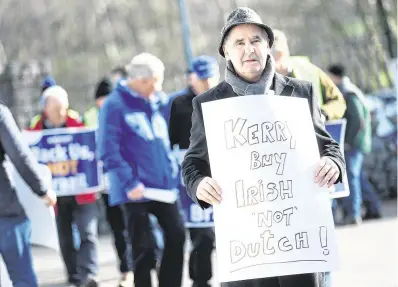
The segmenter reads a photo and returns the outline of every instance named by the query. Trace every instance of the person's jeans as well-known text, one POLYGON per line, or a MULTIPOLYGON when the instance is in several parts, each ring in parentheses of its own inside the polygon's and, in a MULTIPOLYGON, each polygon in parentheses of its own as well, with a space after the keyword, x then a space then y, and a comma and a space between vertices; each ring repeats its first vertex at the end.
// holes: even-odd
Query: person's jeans
POLYGON ((98 260, 97 256, 98 240, 97 229, 98 231, 97 203, 79 205, 76 201, 74 196, 67 196, 65 197, 59 197, 57 205, 58 211, 57 218, 57 226, 61 253, 67 270, 68 280, 71 283, 80 283, 84 282, 90 278, 96 276, 98 271, 98 260), (78 250, 75 248, 72 231, 72 223, 76 224, 80 235, 80 246, 78 250))
POLYGON ((361 172, 364 155, 360 150, 353 148, 345 152, 345 156, 347 173, 348 180, 350 192, 350 196, 342 198, 342 205, 347 219, 360 219, 361 217, 362 194, 361 187, 361 172))
POLYGON ((125 273, 132 270, 132 266, 131 259, 132 259, 131 252, 131 247, 128 242, 128 238, 123 213, 121 206, 109 206, 109 195, 104 193, 103 192, 102 196, 106 209, 106 217, 113 234, 114 242, 115 247, 118 255, 119 261, 119 269, 121 273, 125 273))
POLYGON ((192 249, 190 254, 189 265, 189 275, 193 282, 193 287, 210 287, 210 284, 208 282, 212 277, 212 262, 211 258, 212 252, 214 248, 215 234, 213 228, 190 228, 189 231, 192 244, 192 249))
POLYGON ((38 287, 37 278, 34 271, 30 244, 31 230, 31 224, 28 218, 24 217, 16 217, 14 218, 0 218, 0 255, 2 256, 9 275, 14 287, 38 287))
POLYGON ((149 214, 153 214, 157 219, 163 231, 164 239, 164 248, 158 277, 159 281, 159 287, 180 287, 182 283, 182 278, 184 255, 185 231, 183 220, 178 207, 178 203, 170 204, 151 201, 153 202, 135 203, 128 203, 123 205, 123 209, 126 217, 127 228, 131 242, 134 267, 135 287, 152 287, 150 272, 153 269, 156 258, 155 251, 157 246, 149 217, 149 214))
POLYGON ((369 214, 376 215, 380 215, 381 213, 381 202, 378 196, 375 192, 373 187, 369 181, 366 171, 362 171, 361 174, 361 180, 360 178, 362 191, 363 201, 367 203, 368 210, 367 210, 369 214))

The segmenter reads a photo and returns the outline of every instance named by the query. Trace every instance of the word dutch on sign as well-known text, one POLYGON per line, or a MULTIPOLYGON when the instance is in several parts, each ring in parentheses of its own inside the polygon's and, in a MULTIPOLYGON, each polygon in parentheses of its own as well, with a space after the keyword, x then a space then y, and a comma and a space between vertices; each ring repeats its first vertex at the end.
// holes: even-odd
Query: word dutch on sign
POLYGON ((52 176, 52 187, 58 196, 67 196, 100 191, 104 188, 103 182, 102 170, 98 164, 96 157, 95 130, 83 128, 63 128, 40 131, 24 131, 23 135, 29 144, 30 148, 38 162, 47 166, 51 172, 52 176))
POLYGON ((306 273, 330 271, 337 266, 337 250, 328 189, 319 187, 314 181, 314 172, 319 156, 316 138, 307 100, 298 98, 259 95, 255 96, 236 97, 202 104, 212 176, 219 184, 223 192, 221 204, 213 207, 215 224, 216 244, 220 281, 225 282, 306 273))

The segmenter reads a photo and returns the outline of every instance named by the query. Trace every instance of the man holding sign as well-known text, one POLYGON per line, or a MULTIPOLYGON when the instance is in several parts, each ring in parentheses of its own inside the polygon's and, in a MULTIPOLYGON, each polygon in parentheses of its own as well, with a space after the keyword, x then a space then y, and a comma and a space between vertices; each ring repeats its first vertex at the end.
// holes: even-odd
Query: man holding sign
MULTIPOLYGON (((52 141, 58 141, 54 148, 46 149, 36 148, 35 153, 39 162, 47 164, 51 171, 53 176, 53 185, 59 197, 56 209, 56 220, 61 253, 63 258, 66 269, 68 283, 73 286, 88 286, 92 287, 97 286, 96 278, 98 270, 98 259, 97 255, 98 243, 97 227, 98 223, 96 202, 98 197, 97 193, 90 193, 71 195, 68 193, 85 185, 86 180, 81 180, 76 176, 76 180, 66 181, 67 176, 78 172, 78 160, 73 160, 70 158, 72 149, 60 146, 61 140, 68 141, 65 136, 57 138, 58 132, 60 128, 81 128, 85 126, 79 119, 68 114, 69 101, 67 92, 61 86, 52 86, 43 93, 42 100, 44 111, 41 117, 31 129, 32 131, 50 130, 54 130, 52 141), (80 247, 77 249, 74 245, 72 229, 73 223, 77 226, 80 237, 80 247), (66 194, 60 195, 60 190, 67 190, 66 194), (54 153, 54 157, 46 156, 54 153), (57 179, 62 177, 62 181, 57 179)), ((78 157, 83 154, 90 154, 74 146, 74 156, 78 157)))
MULTIPOLYGON (((225 76, 226 80, 211 90, 193 99, 193 111, 190 144, 183 163, 183 176, 190 197, 204 209, 215 204, 215 218, 218 261, 225 259, 224 247, 218 244, 219 238, 225 243, 231 242, 231 261, 224 261, 227 266, 244 259, 245 253, 250 257, 258 256, 259 248, 257 244, 249 244, 245 251, 242 247, 242 242, 236 245, 232 238, 225 238, 225 233, 242 233, 246 225, 250 225, 249 221, 243 222, 238 226, 234 213, 240 213, 243 207, 254 205, 267 199, 271 201, 269 192, 264 198, 265 187, 261 180, 257 183, 258 187, 252 187, 245 191, 242 180, 235 182, 236 198, 230 195, 230 190, 222 190, 220 186, 224 186, 229 177, 234 177, 234 170, 241 169, 242 163, 234 160, 229 155, 225 155, 222 160, 229 163, 210 170, 210 161, 217 157, 217 150, 210 158, 208 147, 219 145, 220 139, 215 139, 217 133, 212 132, 217 126, 208 121, 205 128, 206 119, 202 111, 202 102, 210 108, 210 102, 222 99, 225 104, 238 100, 240 96, 255 95, 265 95, 255 97, 257 102, 265 98, 280 98, 273 95, 280 95, 284 98, 301 104, 306 99, 304 108, 309 109, 312 119, 307 118, 312 125, 303 127, 310 131, 309 135, 313 136, 315 131, 316 138, 308 147, 313 153, 312 158, 315 162, 313 166, 305 163, 307 158, 301 157, 302 164, 306 169, 296 166, 299 179, 304 177, 306 186, 295 195, 308 194, 308 206, 304 206, 302 213, 307 209, 317 207, 311 201, 311 197, 318 198, 317 194, 308 192, 320 187, 329 187, 341 179, 341 175, 344 171, 344 160, 338 145, 325 130, 321 117, 319 106, 310 83, 283 76, 275 72, 275 64, 270 52, 274 39, 272 29, 263 23, 258 15, 250 8, 238 8, 231 13, 223 29, 219 52, 227 61, 225 76), (230 213, 224 214, 223 206, 229 205, 235 199, 239 208, 230 213), (213 178, 216 174, 224 179, 218 182, 213 178), (223 221, 224 226, 217 225, 218 220, 223 221), (316 164, 316 154, 321 157, 316 164), (317 142, 319 151, 315 151, 317 142), (216 209, 220 210, 219 217, 216 209), (208 133, 213 135, 207 138, 208 133)), ((291 270, 285 273, 284 268, 287 262, 272 263, 260 263, 239 269, 224 271, 224 267, 220 264, 221 274, 220 278, 222 282, 238 281, 225 286, 278 286, 282 287, 299 286, 325 286, 324 273, 314 273, 291 270), (276 274, 290 275, 288 276, 269 275, 264 269, 272 270, 276 274), (262 277, 258 273, 267 273, 262 277), (238 280, 255 279, 246 281, 238 280)), ((281 149, 285 147, 286 134, 290 134, 289 127, 282 122, 266 122, 261 125, 262 131, 256 130, 262 136, 256 137, 254 130, 260 128, 255 125, 248 127, 247 139, 243 136, 246 120, 238 119, 238 121, 225 121, 225 130, 218 133, 226 137, 227 150, 236 148, 236 141, 242 145, 248 142, 249 148, 259 142, 259 137, 264 142, 273 143, 274 149, 281 149)), ((261 163, 259 153, 252 152, 251 169, 263 172, 268 165, 276 166, 278 175, 282 175, 287 153, 263 155, 261 163)), ((328 227, 332 229, 333 223, 327 193, 323 193, 319 201, 325 209, 316 211, 325 215, 328 227)), ((280 181, 280 199, 291 199, 291 181, 280 181)), ((289 226, 289 216, 298 210, 293 207, 273 215, 274 220, 280 222, 284 219, 289 226)), ((307 233, 300 232, 295 235, 297 249, 308 248, 307 233)), ((264 240, 262 252, 271 254, 273 249, 268 244, 274 236, 267 230, 261 236, 264 240)), ((284 239, 279 240, 280 251, 292 250, 293 246, 284 239)), ((326 230, 321 226, 319 230, 322 246, 326 243, 326 230)), ((262 220, 259 215, 258 225, 272 225, 263 214, 262 220)), ((282 109, 278 109, 284 117, 295 117, 294 112, 287 113, 282 109)), ((227 108, 217 107, 219 115, 229 113, 227 108)), ((317 263, 306 263, 314 270, 330 271, 315 267, 317 263)), ((297 138, 297 149, 302 147, 303 138, 297 138)), ((235 109, 236 113, 245 109, 245 104, 235 109)), ((294 149, 296 145, 291 136, 290 149, 294 149)), ((270 114, 276 113, 272 108, 264 107, 270 114)), ((252 117, 265 116, 259 112, 252 117)), ((266 186, 272 188, 272 182, 266 186)), ((306 260, 319 262, 323 260, 306 260)), ((217 116, 212 118, 217 121, 217 116)), ((285 168, 291 168, 286 164, 285 168)))

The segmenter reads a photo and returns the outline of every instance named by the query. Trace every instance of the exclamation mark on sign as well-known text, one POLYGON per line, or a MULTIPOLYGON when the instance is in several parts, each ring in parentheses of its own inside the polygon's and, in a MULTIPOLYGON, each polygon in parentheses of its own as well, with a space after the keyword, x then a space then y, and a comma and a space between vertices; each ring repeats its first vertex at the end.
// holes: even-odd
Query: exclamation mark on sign
POLYGON ((320 228, 320 232, 319 233, 321 246, 323 249, 323 254, 325 255, 329 255, 330 252, 328 248, 327 247, 327 228, 325 226, 321 226, 320 228))

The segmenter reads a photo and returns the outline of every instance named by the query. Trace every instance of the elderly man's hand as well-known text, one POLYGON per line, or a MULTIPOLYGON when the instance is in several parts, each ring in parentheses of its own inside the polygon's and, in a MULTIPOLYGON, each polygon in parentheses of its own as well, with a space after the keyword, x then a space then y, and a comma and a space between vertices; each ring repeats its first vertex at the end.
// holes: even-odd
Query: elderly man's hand
POLYGON ((144 196, 145 187, 141 182, 137 187, 131 190, 127 193, 127 197, 132 200, 139 200, 145 197, 144 196))
POLYGON ((220 187, 215 180, 209 177, 205 177, 199 184, 196 193, 197 198, 202 201, 203 201, 212 205, 221 203, 221 189, 220 187))
POLYGON ((340 174, 340 171, 336 163, 328 157, 324 155, 319 161, 316 167, 315 172, 315 183, 319 183, 319 184, 322 188, 327 183, 327 187, 331 187, 337 180, 340 174))

